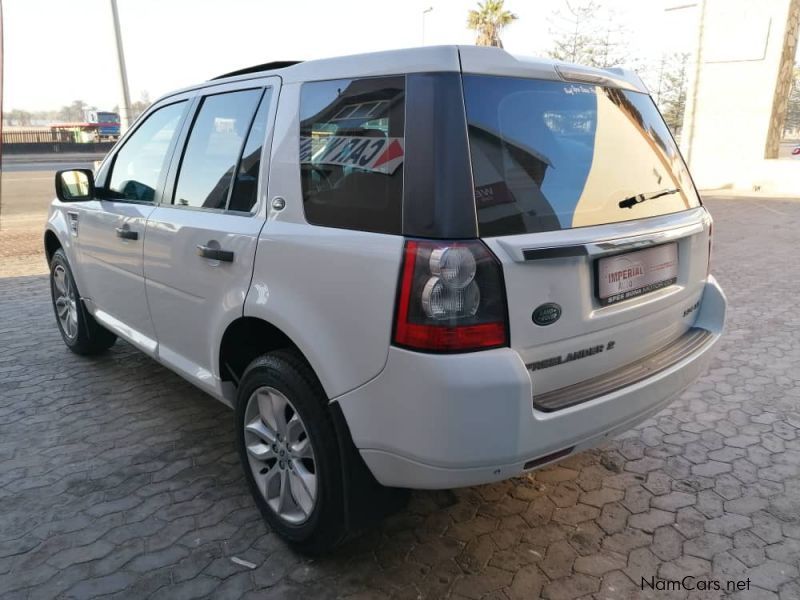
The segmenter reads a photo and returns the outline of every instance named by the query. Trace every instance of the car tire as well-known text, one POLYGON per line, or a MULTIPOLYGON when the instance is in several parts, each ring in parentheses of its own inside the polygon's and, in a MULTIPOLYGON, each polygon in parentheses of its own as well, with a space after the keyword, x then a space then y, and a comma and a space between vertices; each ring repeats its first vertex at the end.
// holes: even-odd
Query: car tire
POLYGON ((117 336, 100 325, 86 309, 78 290, 66 256, 63 249, 57 249, 50 260, 50 282, 51 298, 57 324, 63 340, 69 349, 79 355, 95 355, 104 352, 115 343, 117 336))
POLYGON ((237 447, 247 482, 258 508, 271 528, 300 552, 313 555, 328 552, 346 537, 342 467, 335 429, 327 405, 328 399, 312 370, 303 358, 294 352, 282 350, 270 353, 253 361, 245 371, 238 386, 235 416, 237 447))

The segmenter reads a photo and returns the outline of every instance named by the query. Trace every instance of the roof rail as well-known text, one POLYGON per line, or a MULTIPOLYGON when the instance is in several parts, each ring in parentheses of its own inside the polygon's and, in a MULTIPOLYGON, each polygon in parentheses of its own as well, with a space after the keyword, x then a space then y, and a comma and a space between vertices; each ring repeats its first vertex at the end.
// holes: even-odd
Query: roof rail
POLYGON ((304 61, 274 61, 271 62, 244 68, 234 71, 212 78, 211 81, 235 76, 248 74, 285 68, 291 66, 298 64, 304 61))

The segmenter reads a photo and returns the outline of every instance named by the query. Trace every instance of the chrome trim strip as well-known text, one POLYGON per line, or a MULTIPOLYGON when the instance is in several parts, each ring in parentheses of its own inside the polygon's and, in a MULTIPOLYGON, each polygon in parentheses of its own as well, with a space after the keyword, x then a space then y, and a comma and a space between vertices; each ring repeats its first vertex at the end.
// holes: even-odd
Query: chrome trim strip
POLYGON ((688 225, 654 232, 641 235, 604 240, 586 245, 588 254, 594 255, 641 248, 661 244, 700 233, 704 230, 703 222, 698 222, 688 225))
POLYGON ((540 247, 522 248, 524 261, 589 255, 593 257, 657 245, 676 240, 703 232, 704 228, 703 221, 691 224, 637 235, 606 239, 594 242, 540 247))
POLYGON ((683 211, 664 215, 600 225, 584 226, 552 231, 501 236, 492 238, 507 254, 510 259, 516 262, 526 262, 525 252, 538 259, 534 250, 554 248, 574 256, 585 253, 595 256, 601 256, 627 249, 646 246, 661 243, 703 231, 708 228, 710 217, 703 206, 683 211), (648 237, 654 239, 653 244, 647 242, 648 237))
POLYGON ((124 323, 102 310, 98 308, 93 313, 94 318, 104 326, 149 355, 154 356, 158 347, 157 341, 128 326, 124 323))

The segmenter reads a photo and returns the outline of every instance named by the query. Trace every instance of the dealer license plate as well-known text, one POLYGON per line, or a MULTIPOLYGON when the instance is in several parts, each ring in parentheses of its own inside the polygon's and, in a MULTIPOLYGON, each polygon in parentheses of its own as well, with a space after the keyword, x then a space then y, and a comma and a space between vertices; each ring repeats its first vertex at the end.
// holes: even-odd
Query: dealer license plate
POLYGON ((676 283, 678 271, 678 247, 676 242, 646 249, 599 259, 597 265, 597 283, 598 299, 602 305, 609 305, 649 293, 676 283))

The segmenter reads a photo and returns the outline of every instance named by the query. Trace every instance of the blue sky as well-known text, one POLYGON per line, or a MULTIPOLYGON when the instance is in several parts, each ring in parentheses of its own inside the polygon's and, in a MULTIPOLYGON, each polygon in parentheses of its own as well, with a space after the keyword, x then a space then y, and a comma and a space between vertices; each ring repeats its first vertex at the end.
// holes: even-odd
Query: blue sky
MULTIPOLYGON (((425 18, 426 44, 472 43, 475 35, 465 27, 466 12, 476 4, 475 0, 293 0, 289 2, 267 0, 118 0, 132 101, 146 90, 153 99, 168 91, 245 66, 274 60, 305 59, 422 45, 422 10, 430 6, 434 8, 425 18)), ((119 102, 119 96, 109 0, 4 0, 4 110, 19 108, 30 110, 56 109, 78 98, 107 110, 119 102)), ((662 51, 689 48, 694 35, 692 9, 664 12, 665 6, 683 4, 673 0, 605 0, 631 32, 631 45, 638 58, 655 59, 662 51)), ((564 1, 506 0, 506 6, 520 17, 502 36, 507 50, 518 54, 543 55, 550 46, 554 11, 563 8, 564 1)))

